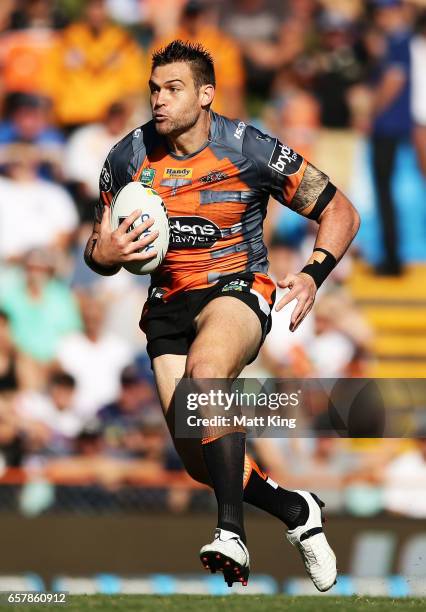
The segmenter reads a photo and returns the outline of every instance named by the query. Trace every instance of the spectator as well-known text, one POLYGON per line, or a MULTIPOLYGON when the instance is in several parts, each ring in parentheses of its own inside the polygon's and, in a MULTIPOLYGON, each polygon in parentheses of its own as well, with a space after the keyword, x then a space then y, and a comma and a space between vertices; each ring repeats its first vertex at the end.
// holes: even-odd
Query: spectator
MULTIPOLYGON (((366 89, 360 82, 363 75, 362 62, 356 47, 356 23, 344 11, 344 5, 319 13, 315 35, 304 32, 305 45, 290 64, 284 64, 278 71, 274 82, 273 93, 277 100, 276 107, 269 111, 270 119, 279 126, 272 131, 285 142, 300 152, 310 161, 324 170, 344 192, 349 189, 353 176, 353 167, 359 138, 352 130, 354 124, 360 125, 369 109, 366 105, 369 99, 366 89)), ((303 15, 297 15, 298 21, 313 30, 312 14, 309 20, 308 2, 303 15)))
MULTIPOLYGON (((51 252, 36 249, 29 252, 25 258, 23 275, 17 272, 10 276, 3 284, 0 299, 0 307, 6 312, 10 319, 13 338, 19 350, 25 353, 37 362, 47 365, 54 357, 61 338, 67 334, 80 328, 80 319, 76 303, 71 292, 64 283, 53 277, 53 265, 51 252)), ((40 378, 38 385, 44 383, 40 378)))
POLYGON ((130 96, 141 94, 147 82, 147 67, 141 51, 134 40, 123 29, 110 23, 108 19, 105 0, 88 0, 85 5, 83 19, 67 27, 62 33, 53 51, 51 59, 51 89, 54 100, 56 113, 60 124, 70 128, 91 122, 101 122, 107 110, 118 97, 130 96))
POLYGON ((411 43, 412 71, 412 112, 415 126, 414 135, 420 169, 426 179, 426 72, 425 68, 426 64, 426 10, 420 18, 418 32, 411 43))
POLYGON ((291 439, 287 438, 260 438, 253 440, 256 452, 262 466, 271 476, 279 482, 284 482, 291 488, 313 488, 315 483, 317 488, 339 491, 343 487, 344 477, 350 468, 350 461, 341 440, 333 438, 319 437, 315 438, 297 438, 291 439))
POLYGON ((120 385, 120 373, 125 366, 132 362, 133 356, 129 347, 120 337, 115 336, 104 329, 105 308, 102 302, 93 295, 87 293, 80 295, 80 305, 83 322, 83 330, 69 335, 62 340, 57 351, 57 359, 61 367, 75 377, 77 382, 76 403, 82 416, 89 418, 95 414, 102 406, 114 400, 118 396, 120 385))
POLYGON ((7 467, 17 467, 21 465, 24 455, 24 447, 22 439, 19 434, 18 421, 14 412, 3 405, 0 398, 0 474, 2 474, 7 467))
MULTIPOLYGON (((104 444, 100 422, 96 419, 92 419, 75 439, 75 453, 73 457, 53 458, 47 463, 45 471, 46 476, 53 481, 58 480, 62 482, 69 480, 71 483, 82 482, 101 485, 107 491, 117 490, 120 486, 130 483, 150 482, 154 483, 166 475, 159 457, 163 454, 158 450, 164 448, 164 426, 162 422, 162 434, 154 442, 154 448, 150 453, 150 457, 145 458, 129 459, 108 456, 104 451, 104 444)), ((105 498, 101 493, 101 505, 105 505, 105 498)))
POLYGON ((5 401, 5 397, 13 396, 18 389, 18 353, 14 344, 10 327, 10 319, 6 312, 0 309, 0 393, 3 404, 5 401))
POLYGON ((316 157, 316 149, 320 125, 320 110, 319 105, 314 96, 308 92, 300 89, 295 89, 290 92, 282 92, 268 109, 265 115, 268 131, 290 146, 311 161, 316 157))
POLYGON ((10 145, 5 153, 7 159, 5 167, 7 178, 0 177, 0 257, 6 260, 20 258, 30 249, 39 248, 66 249, 70 243, 73 233, 77 226, 78 218, 74 203, 63 187, 39 178, 40 156, 37 148, 32 145, 17 144, 10 145))
MULTIPOLYGON (((243 53, 247 78, 247 92, 263 101, 270 92, 277 70, 291 63, 303 49, 306 32, 306 23, 303 23, 300 14, 295 18, 288 18, 283 9, 285 3, 272 3, 267 0, 236 0, 230 2, 223 3, 222 18, 223 29, 240 45, 243 53)), ((302 4, 296 1, 293 5, 302 4)))
MULTIPOLYGON (((108 13, 114 21, 127 26, 136 26, 141 23, 146 16, 147 6, 146 8, 147 1, 141 2, 138 0, 107 0, 108 13)), ((164 8, 162 4, 162 9, 164 8)))
POLYGON ((128 103, 123 101, 112 104, 107 110, 101 123, 90 124, 76 130, 71 136, 68 141, 65 153, 65 168, 66 178, 69 182, 79 208, 80 220, 91 224, 93 219, 93 207, 99 196, 99 176, 107 153, 130 129, 128 123, 132 108, 128 103))
MULTIPOLYGON (((261 352, 262 358, 271 375, 277 378, 292 376, 304 376, 311 370, 304 348, 311 340, 313 336, 313 323, 311 317, 306 318, 302 325, 293 333, 289 331, 291 312, 291 306, 279 312, 272 310, 272 318, 273 332, 267 336, 261 352)), ((275 236, 271 243, 269 252, 270 266, 270 275, 276 280, 283 278, 291 271, 301 267, 301 258, 295 244, 275 236)), ((283 297, 286 291, 277 287, 276 304, 283 297)))
POLYGON ((380 217, 382 225, 384 254, 382 262, 376 267, 377 274, 396 275, 401 274, 401 266, 397 225, 397 217, 391 183, 398 148, 410 138, 412 126, 410 103, 410 85, 411 79, 410 56, 410 42, 411 36, 409 18, 402 0, 375 0, 375 21, 385 37, 386 49, 383 57, 377 67, 373 97, 373 122, 371 139, 373 160, 373 171, 380 217))
POLYGON ((67 21, 66 15, 63 11, 65 5, 70 3, 66 1, 58 3, 51 0, 13 0, 14 4, 14 9, 11 14, 10 21, 10 29, 17 30, 30 27, 49 28, 59 29, 65 25, 67 21))
POLYGON ((330 378, 344 377, 348 375, 350 366, 356 354, 356 346, 353 340, 341 323, 342 318, 345 312, 345 303, 336 295, 325 295, 319 296, 313 312, 314 337, 305 348, 311 365, 311 376, 330 378))
POLYGON ((0 73, 2 77, 2 87, 3 93, 22 92, 45 94, 49 94, 49 77, 48 73, 49 57, 56 38, 55 28, 57 24, 51 10, 52 4, 49 0, 27 0, 24 10, 14 12, 11 17, 11 22, 15 29, 4 32, 0 38, 0 73))
POLYGON ((155 39, 153 50, 165 46, 174 39, 180 39, 194 43, 198 42, 203 44, 212 54, 215 64, 217 84, 217 90, 212 108, 219 113, 225 113, 232 118, 241 118, 245 116, 245 112, 243 95, 244 91, 244 71, 238 45, 218 28, 217 21, 217 8, 202 0, 189 0, 184 8, 178 29, 167 36, 155 39))
POLYGON ((145 0, 144 4, 145 14, 153 35, 154 40, 165 37, 169 37, 171 33, 179 27, 179 23, 184 6, 187 4, 187 0, 164 0, 161 4, 156 0, 145 0), (167 14, 167 19, 163 18, 167 14))
POLYGON ((426 431, 423 429, 418 432, 418 437, 412 450, 404 452, 392 460, 384 470, 383 489, 384 507, 390 512, 419 519, 426 517, 426 431))
MULTIPOLYGON (((336 291, 318 296, 312 313, 294 333, 289 331, 290 319, 292 310, 291 306, 279 312, 272 311, 273 332, 266 337, 261 353, 265 365, 274 377, 332 377, 360 375, 364 372, 364 361, 367 357, 371 341, 371 330, 354 307, 346 293, 336 291)), ((276 280, 284 277, 291 270, 301 268, 302 258, 292 244, 275 236, 269 252, 270 262, 270 274, 276 280)), ((286 291, 277 287, 277 303, 286 291)))
POLYGON ((319 20, 319 26, 321 34, 319 51, 315 53, 314 60, 315 64, 313 79, 314 92, 321 105, 321 124, 325 127, 335 129, 343 129, 351 126, 351 111, 349 101, 351 88, 358 83, 363 75, 362 68, 355 51, 354 42, 354 30, 355 24, 348 20, 346 16, 335 9, 334 11, 324 11, 319 20))
POLYGON ((0 122, 0 164, 4 164, 7 160, 8 146, 15 143, 27 143, 37 146, 37 152, 41 163, 46 166, 47 176, 61 178, 62 174, 62 152, 64 144, 64 137, 61 132, 52 126, 49 121, 50 103, 48 99, 32 94, 11 94, 6 101, 5 108, 9 110, 4 121, 0 122))
POLYGON ((0 5, 0 32, 10 29, 11 26, 12 16, 15 0, 4 0, 0 5))
POLYGON ((150 381, 146 379, 136 366, 128 366, 122 371, 120 379, 121 388, 117 399, 100 410, 98 416, 102 428, 105 446, 109 453, 117 456, 132 457, 143 456, 145 449, 144 429, 143 425, 156 415, 160 417, 163 425, 161 410, 158 404, 155 391, 150 381))
MULTIPOLYGON (((356 346, 351 337, 340 328, 336 313, 342 314, 341 303, 336 307, 333 297, 323 296, 316 304, 310 319, 304 322, 305 329, 297 337, 286 342, 285 337, 290 335, 288 328, 290 323, 291 307, 287 313, 276 313, 285 320, 280 322, 281 335, 272 337, 270 341, 265 344, 265 351, 270 364, 278 366, 279 362, 277 358, 278 353, 274 352, 273 348, 279 342, 283 348, 281 350, 281 365, 289 368, 287 375, 298 376, 334 378, 347 376, 356 354, 356 346)), ((285 372, 285 368, 281 372, 281 377, 285 372)))
POLYGON ((11 325, 10 317, 4 310, 0 310, 0 407, 10 413, 13 413, 15 409, 15 403, 17 395, 20 390, 31 388, 37 388, 41 386, 43 382, 40 376, 40 368, 30 355, 22 353, 18 348, 14 340, 11 325))
POLYGON ((72 376, 64 372, 55 372, 49 376, 47 393, 28 391, 21 393, 18 399, 16 408, 19 419, 20 427, 25 433, 27 440, 31 440, 34 432, 38 432, 44 428, 44 446, 38 449, 42 454, 57 455, 69 454, 73 449, 73 441, 82 429, 84 424, 76 411, 74 402, 76 383, 72 376))

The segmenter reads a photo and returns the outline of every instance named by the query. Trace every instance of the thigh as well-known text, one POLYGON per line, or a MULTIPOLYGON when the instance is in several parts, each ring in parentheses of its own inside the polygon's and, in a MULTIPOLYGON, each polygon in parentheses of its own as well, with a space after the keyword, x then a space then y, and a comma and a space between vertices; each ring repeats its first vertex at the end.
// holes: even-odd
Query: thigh
POLYGON ((240 299, 229 296, 220 296, 209 302, 197 316, 195 320, 196 336, 188 354, 187 373, 191 371, 195 363, 210 364, 213 374, 212 378, 236 378, 245 366, 257 352, 262 339, 262 328, 258 317, 252 309, 240 299))
MULTIPOLYGON (((161 362, 161 366, 157 365, 157 370, 163 372, 174 371, 174 362, 180 363, 186 359, 190 343, 193 337, 192 321, 183 295, 179 296, 169 302, 164 302, 154 294, 150 296, 144 306, 140 322, 140 326, 146 335, 147 341, 147 351, 154 368, 154 362, 160 357, 166 356, 166 359, 161 362)), ((178 374, 181 369, 177 366, 178 374)))

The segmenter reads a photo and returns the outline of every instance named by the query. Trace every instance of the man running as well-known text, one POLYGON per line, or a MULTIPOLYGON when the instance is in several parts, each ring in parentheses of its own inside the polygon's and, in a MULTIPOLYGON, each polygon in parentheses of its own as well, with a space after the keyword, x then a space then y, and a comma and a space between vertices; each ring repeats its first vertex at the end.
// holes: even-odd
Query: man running
POLYGON ((85 254, 87 265, 104 276, 116 273, 125 262, 152 258, 153 250, 143 251, 157 236, 139 239, 151 222, 128 231, 141 213, 138 209, 112 233, 109 220, 109 205, 121 186, 136 180, 156 190, 165 202, 170 221, 170 246, 162 265, 155 271, 140 325, 145 332, 160 400, 178 452, 190 476, 214 488, 218 506, 218 521, 213 542, 200 549, 201 562, 212 571, 221 570, 228 585, 236 581, 248 582, 249 560, 243 521, 243 500, 279 518, 287 526, 287 539, 299 549, 308 573, 319 591, 327 591, 336 581, 336 560, 322 530, 321 500, 309 492, 286 490, 271 480, 245 453, 245 434, 242 430, 206 430, 201 440, 174 437, 175 380, 183 377, 198 381, 206 379, 235 379, 246 365, 255 359, 272 323, 270 313, 275 301, 275 285, 267 274, 267 253, 261 233, 269 196, 320 224, 313 253, 302 272, 288 275, 277 284, 290 290, 276 307, 277 311, 296 299, 290 327, 294 332, 311 309, 318 288, 343 255, 357 232, 360 218, 347 198, 333 186, 328 177, 284 144, 241 121, 228 119, 211 111, 216 83, 212 56, 200 46, 176 41, 154 54, 150 81, 152 120, 123 138, 109 153, 100 177, 101 198, 85 254))

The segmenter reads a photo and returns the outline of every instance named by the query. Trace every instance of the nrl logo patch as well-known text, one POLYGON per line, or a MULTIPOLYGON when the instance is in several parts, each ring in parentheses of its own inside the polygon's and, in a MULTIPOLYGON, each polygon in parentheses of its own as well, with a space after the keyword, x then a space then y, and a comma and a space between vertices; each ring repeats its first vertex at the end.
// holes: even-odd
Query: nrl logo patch
POLYGON ((156 172, 156 170, 151 168, 144 168, 140 176, 140 182, 144 185, 149 186, 147 187, 152 187, 154 180, 156 172))
POLYGON ((203 183, 208 184, 221 181, 227 179, 228 177, 226 174, 220 171, 210 171, 207 175, 203 176, 198 180, 203 183))

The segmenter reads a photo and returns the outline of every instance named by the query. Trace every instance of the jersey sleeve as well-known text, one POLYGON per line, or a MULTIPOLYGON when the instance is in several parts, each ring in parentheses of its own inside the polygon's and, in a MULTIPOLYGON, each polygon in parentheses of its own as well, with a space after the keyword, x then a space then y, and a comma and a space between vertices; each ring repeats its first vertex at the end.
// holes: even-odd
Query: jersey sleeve
POLYGON ((110 206, 113 198, 122 186, 130 182, 131 178, 128 171, 129 159, 129 155, 126 155, 126 145, 122 141, 111 149, 105 161, 100 174, 99 181, 99 188, 100 194, 98 202, 95 207, 95 221, 100 223, 105 206, 110 206))
POLYGON ((280 203, 303 215, 320 201, 322 211, 333 196, 336 190, 330 181, 328 176, 314 166, 295 151, 275 138, 261 132, 252 126, 247 126, 243 144, 243 154, 256 163, 259 175, 260 187, 280 203))

